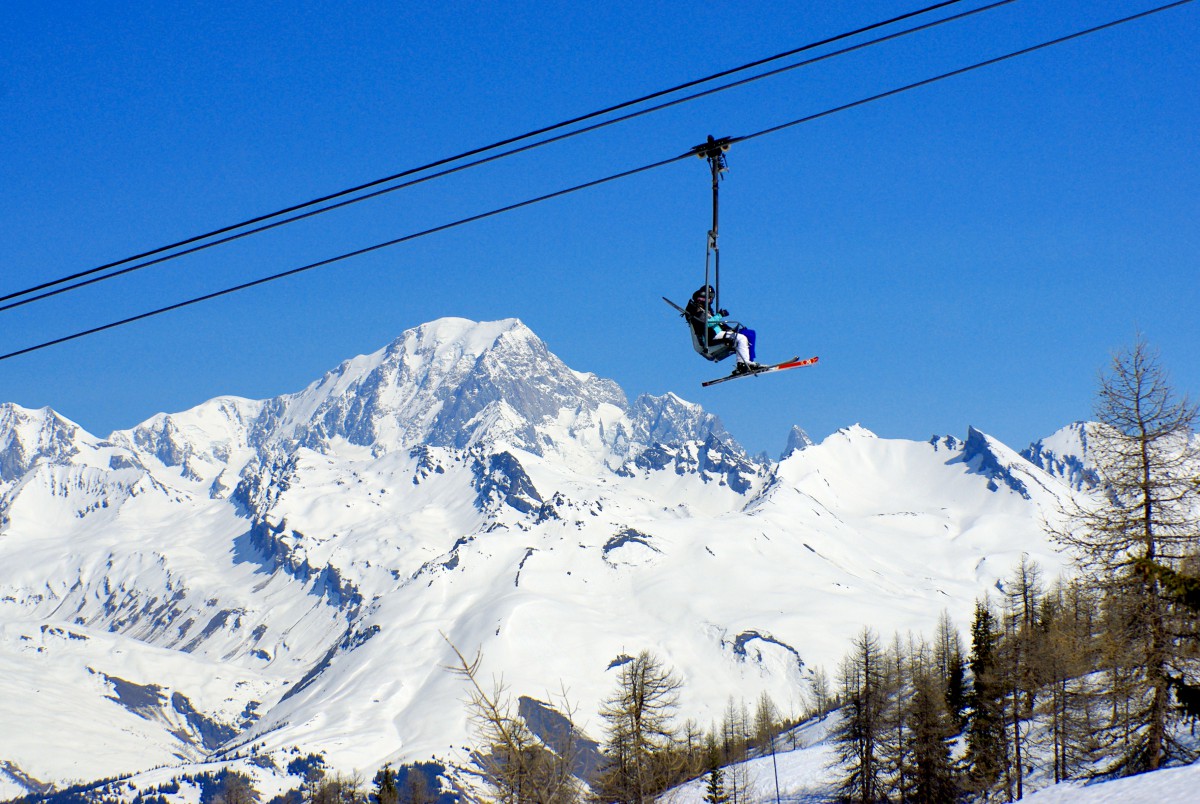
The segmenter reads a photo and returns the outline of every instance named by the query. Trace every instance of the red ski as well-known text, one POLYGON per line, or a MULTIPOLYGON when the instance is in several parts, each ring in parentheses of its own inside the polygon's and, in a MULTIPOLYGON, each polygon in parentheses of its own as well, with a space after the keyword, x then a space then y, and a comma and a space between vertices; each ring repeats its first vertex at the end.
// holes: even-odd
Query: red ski
POLYGON ((767 373, 814 365, 818 363, 819 358, 816 356, 802 360, 797 356, 786 361, 771 365, 763 366, 757 369, 738 374, 733 374, 702 383, 702 387, 706 387, 727 381, 756 376, 767 373))

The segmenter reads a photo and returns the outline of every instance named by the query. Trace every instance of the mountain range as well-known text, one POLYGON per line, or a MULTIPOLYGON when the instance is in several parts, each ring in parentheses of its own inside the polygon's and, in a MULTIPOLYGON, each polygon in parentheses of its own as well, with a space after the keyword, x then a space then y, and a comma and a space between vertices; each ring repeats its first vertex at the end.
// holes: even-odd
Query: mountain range
POLYGON ((582 731, 602 738, 598 711, 624 658, 650 648, 683 677, 682 711, 706 729, 734 699, 752 703, 765 691, 788 714, 804 710, 807 683, 818 666, 833 674, 852 637, 867 625, 883 635, 930 632, 942 610, 965 627, 976 599, 996 591, 1024 553, 1054 575, 1066 562, 1044 534, 1066 499, 1089 483, 1086 424, 1073 424, 1019 453, 976 428, 923 441, 883 439, 855 424, 815 443, 796 426, 777 460, 748 454, 713 415, 674 394, 628 398, 614 382, 566 367, 522 322, 441 319, 407 331, 380 351, 348 360, 301 391, 262 401, 223 397, 98 438, 51 410, 0 406, 0 800, 76 781, 151 772, 162 775, 236 756, 257 756, 257 766, 283 768, 296 754, 321 753, 332 768, 369 777, 384 763, 428 760, 466 764, 472 739, 462 680, 447 670, 454 644, 525 703, 567 695, 582 731))

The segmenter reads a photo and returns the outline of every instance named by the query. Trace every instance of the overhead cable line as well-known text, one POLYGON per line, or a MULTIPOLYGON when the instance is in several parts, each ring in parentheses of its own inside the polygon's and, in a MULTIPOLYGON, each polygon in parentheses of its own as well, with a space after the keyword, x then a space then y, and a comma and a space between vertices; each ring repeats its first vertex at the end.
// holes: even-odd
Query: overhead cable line
MULTIPOLYGON (((767 78, 962 19, 1012 3, 1017 0, 996 0, 996 2, 833 51, 808 59, 641 109, 512 149, 496 153, 365 194, 229 235, 114 271, 1 305, 0 312, 12 309, 125 275, 184 256, 370 199, 553 143, 767 78)), ((0 298, 3 302, 12 296, 0 298)))
POLYGON ((384 184, 564 128, 634 106, 807 51, 956 4, 963 0, 944 0, 926 7, 814 42, 646 95, 499 141, 349 188, 223 227, 134 255, 0 296, 0 302, 8 301, 139 260, 225 234, 384 184))
POLYGON ((118 327, 185 307, 224 296, 385 248, 439 232, 515 210, 548 200, 655 169, 674 162, 689 158, 694 155, 689 152, 653 163, 498 208, 333 257, 193 298, 164 307, 66 336, 0 356, 0 361, 118 327))
POLYGON ((745 141, 771 134, 875 101, 887 98, 901 93, 1009 60, 1024 55, 1108 29, 1191 3, 1194 0, 1177 0, 1177 1, 1028 47, 894 89, 758 131, 753 134, 730 138, 731 143, 745 141))
MULTIPOLYGON (((695 157, 696 148, 682 154, 571 187, 515 203, 296 268, 207 294, 5 354, 0 355, 0 361, 5 360, 224 296, 419 238, 610 182, 650 171, 669 164, 695 157)), ((1194 0, 1177 0, 1171 3, 1031 46, 852 102, 767 128, 751 134, 727 138, 732 143, 747 141, 918 88, 1060 44, 1191 3, 1194 0)))

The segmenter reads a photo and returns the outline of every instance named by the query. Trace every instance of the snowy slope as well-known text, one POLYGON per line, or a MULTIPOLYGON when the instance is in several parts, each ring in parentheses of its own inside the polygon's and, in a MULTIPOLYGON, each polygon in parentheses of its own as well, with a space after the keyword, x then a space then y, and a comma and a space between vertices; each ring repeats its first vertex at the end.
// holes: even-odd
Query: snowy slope
POLYGON ((1137 776, 1087 785, 1075 782, 1062 783, 1030 795, 1022 800, 1036 804, 1185 804, 1196 801, 1200 787, 1200 763, 1188 766, 1165 769, 1137 776))
MULTIPOLYGON (((725 769, 726 779, 733 773, 742 774, 745 794, 749 801, 774 801, 777 793, 781 802, 837 802, 836 769, 837 755, 833 745, 828 739, 829 733, 837 721, 837 714, 820 721, 809 721, 779 738, 775 755, 754 758, 725 769)), ((700 777, 669 791, 658 799, 663 804, 701 804, 706 794, 707 779, 700 777)))
MULTIPOLYGON (((757 757, 743 763, 747 800, 769 802, 775 800, 777 788, 780 802, 816 804, 837 801, 837 754, 827 735, 837 719, 836 713, 824 721, 810 721, 779 739, 776 757, 757 757)), ((1067 782, 1026 794, 1022 801, 1034 804, 1186 804, 1197 800, 1196 790, 1200 784, 1200 763, 1190 766, 1171 768, 1128 778, 1093 783, 1067 782)), ((706 779, 700 778, 673 789, 660 798, 661 804, 701 804, 706 792, 706 779)), ((732 771, 728 767, 725 771, 727 780, 732 771)))
MULTIPOLYGON (((332 767, 368 775, 382 763, 437 757, 461 761, 468 736, 460 681, 444 669, 451 655, 442 633, 467 653, 483 650, 485 677, 502 675, 515 693, 541 698, 565 685, 585 727, 598 736, 597 706, 615 683, 614 659, 649 647, 684 676, 686 712, 703 724, 719 716, 730 695, 752 701, 764 690, 793 714, 800 711, 805 680, 817 665, 832 670, 858 629, 929 631, 943 608, 965 625, 973 604, 1027 552, 1054 573, 1062 563, 1041 531, 1075 481, 1055 464, 1033 462, 977 430, 922 442, 885 440, 856 425, 815 444, 797 429, 778 464, 750 457, 703 408, 671 394, 628 401, 615 383, 565 367, 521 322, 442 319, 408 331, 385 349, 347 361, 300 392, 261 402, 225 397, 98 439, 48 410, 0 409, 0 719, 26 727, 0 730, 0 798, 49 782, 105 776, 253 750, 281 757, 294 748, 325 753, 332 767)), ((1071 459, 1061 440, 1044 443, 1040 455, 1071 459)))

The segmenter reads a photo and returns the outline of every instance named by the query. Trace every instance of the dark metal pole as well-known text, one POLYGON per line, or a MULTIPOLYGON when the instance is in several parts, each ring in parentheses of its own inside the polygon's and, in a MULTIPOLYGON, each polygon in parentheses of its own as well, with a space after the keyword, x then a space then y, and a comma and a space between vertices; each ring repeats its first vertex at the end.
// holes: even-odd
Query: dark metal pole
POLYGON ((723 158, 718 150, 714 153, 710 153, 708 157, 712 174, 713 212, 712 219, 712 227, 709 233, 709 244, 714 256, 715 297, 713 302, 715 310, 720 310, 720 266, 718 241, 719 205, 719 184, 723 158))
POLYGON ((729 147, 731 137, 717 139, 709 135, 706 142, 693 148, 691 152, 699 157, 708 159, 712 176, 713 208, 712 227, 708 233, 708 246, 706 252, 705 285, 709 285, 709 254, 712 257, 714 276, 714 297, 710 301, 715 310, 720 310, 720 280, 718 238, 719 208, 719 184, 721 175, 727 168, 724 153, 729 147))

